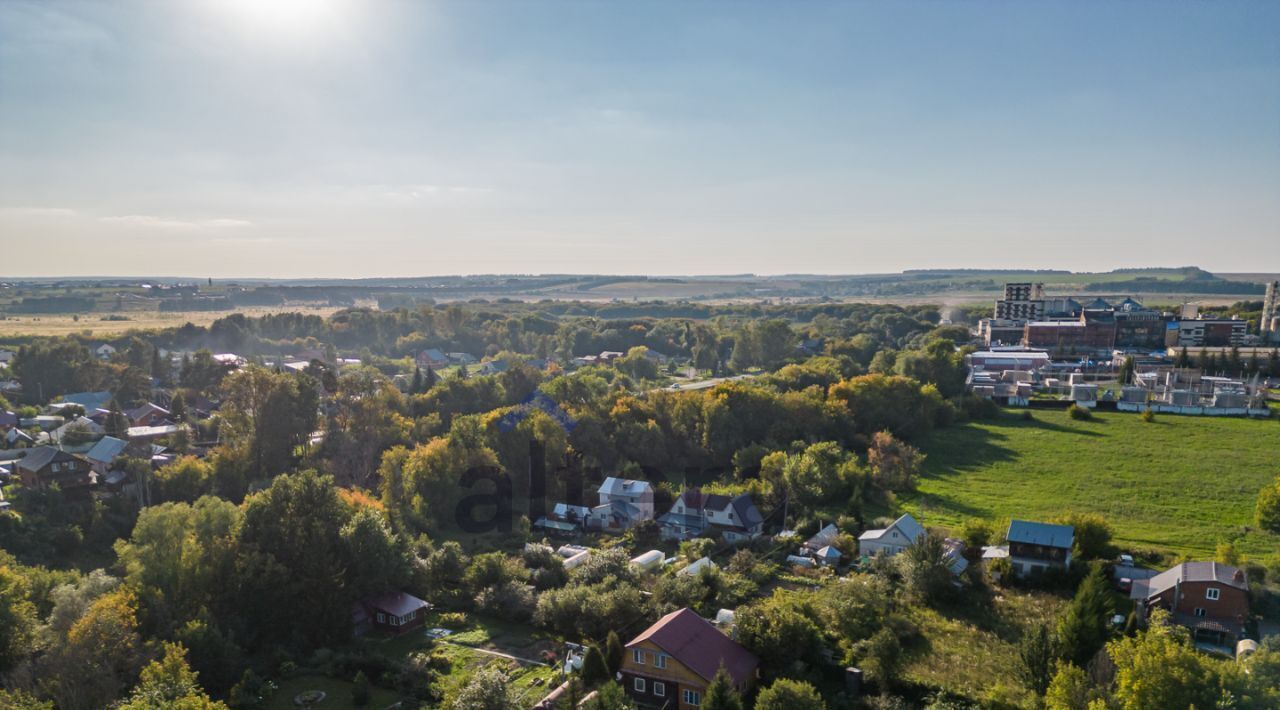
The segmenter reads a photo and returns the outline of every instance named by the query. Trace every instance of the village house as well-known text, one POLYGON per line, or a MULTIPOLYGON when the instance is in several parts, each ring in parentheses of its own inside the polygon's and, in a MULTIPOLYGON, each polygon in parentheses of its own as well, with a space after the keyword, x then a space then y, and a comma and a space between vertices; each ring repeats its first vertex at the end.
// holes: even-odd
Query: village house
POLYGON ((607 477, 598 488, 599 505, 603 506, 618 502, 624 502, 634 507, 639 512, 634 521, 653 519, 655 515, 653 487, 647 482, 613 477, 607 477))
POLYGON ((424 369, 428 367, 439 369, 449 366, 450 362, 448 356, 443 352, 434 348, 431 348, 420 351, 416 357, 416 362, 417 366, 424 369))
POLYGON ((645 707, 661 707, 685 710, 701 706, 708 687, 721 667, 725 669, 739 692, 746 693, 755 684, 759 659, 690 609, 685 608, 666 615, 626 644, 623 662, 619 673, 622 684, 629 696, 645 707))
POLYGON ((138 407, 125 412, 132 426, 152 426, 169 422, 170 411, 153 403, 148 402, 138 407))
POLYGON ((124 452, 128 442, 115 437, 107 436, 96 442, 83 457, 89 462, 92 469, 102 481, 108 472, 114 460, 124 452))
POLYGON ((1190 629, 1196 641, 1222 647, 1232 648, 1243 635, 1250 610, 1247 577, 1244 571, 1233 566, 1208 561, 1183 563, 1145 580, 1134 580, 1130 592, 1139 619, 1145 621, 1152 609, 1161 608, 1170 612, 1170 621, 1190 629))
POLYGON ((901 552, 926 531, 910 514, 904 514, 886 528, 867 530, 860 535, 858 540, 859 554, 865 557, 872 557, 878 554, 895 555, 901 552))
POLYGON ((355 634, 360 635, 374 629, 386 631, 398 635, 420 627, 424 624, 427 611, 432 607, 429 603, 405 592, 395 591, 369 597, 355 603, 352 608, 352 620, 355 634))
POLYGON ((839 529, 833 522, 825 526, 801 545, 799 554, 802 556, 813 556, 817 554, 819 550, 833 545, 840 533, 839 529))
POLYGON ((128 439, 132 442, 150 442, 175 435, 180 431, 187 431, 186 425, 165 423, 152 426, 143 426, 129 427, 127 431, 128 439))
POLYGON ((686 491, 677 499, 668 513, 659 518, 662 536, 667 539, 684 540, 698 537, 720 535, 726 542, 738 542, 750 540, 760 535, 763 529, 763 519, 750 496, 744 493, 734 497, 716 494, 704 494, 695 488, 686 491))
POLYGON ((30 447, 36 442, 31 435, 19 428, 14 427, 7 430, 3 436, 3 448, 13 449, 30 447))
POLYGON ((63 395, 58 403, 50 406, 55 408, 59 405, 78 405, 83 408, 86 413, 94 412, 100 409, 105 409, 113 399, 111 392, 101 391, 99 392, 82 392, 63 395))
POLYGON ((33 489, 45 489, 55 485, 65 492, 70 493, 85 492, 96 483, 96 475, 92 471, 89 461, 84 458, 51 446, 41 446, 29 450, 26 456, 16 462, 17 473, 24 486, 33 489))
POLYGON ((94 351, 95 355, 101 360, 109 360, 117 353, 117 349, 111 345, 105 343, 98 346, 94 351))
POLYGON ((1017 520, 1011 520, 1006 537, 1008 544, 1008 557, 1015 575, 1024 576, 1041 573, 1051 568, 1064 569, 1070 565, 1074 540, 1074 528, 1069 525, 1052 524, 1017 520))

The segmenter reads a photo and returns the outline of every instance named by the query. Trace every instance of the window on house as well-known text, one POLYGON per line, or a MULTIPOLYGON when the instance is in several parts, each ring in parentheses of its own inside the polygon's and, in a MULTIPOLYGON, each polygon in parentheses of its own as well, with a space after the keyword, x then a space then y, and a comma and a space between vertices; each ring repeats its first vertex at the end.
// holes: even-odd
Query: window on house
POLYGON ((1206 590, 1206 598, 1210 600, 1218 600, 1220 597, 1220 589, 1215 587, 1211 587, 1206 590))
POLYGON ((1194 615, 1198 617, 1202 617, 1206 616, 1206 609, 1198 607, 1194 611, 1194 615))
POLYGON ((646 684, 644 678, 636 677, 633 682, 633 687, 636 692, 644 693, 646 689, 646 684))
POLYGON ((700 693, 687 689, 683 691, 683 700, 685 704, 692 706, 700 706, 700 693))
POLYGON ((660 697, 665 697, 665 684, 662 682, 655 681, 653 685, 653 695, 660 697))
POLYGON ((386 617, 383 612, 377 612, 377 619, 378 623, 386 623, 386 617))
POLYGON ((645 654, 643 649, 633 649, 633 659, 636 664, 641 665, 645 665, 645 654))
POLYGON ((667 658, 666 654, 659 653, 655 655, 655 667, 661 669, 665 669, 667 664, 666 665, 667 658))

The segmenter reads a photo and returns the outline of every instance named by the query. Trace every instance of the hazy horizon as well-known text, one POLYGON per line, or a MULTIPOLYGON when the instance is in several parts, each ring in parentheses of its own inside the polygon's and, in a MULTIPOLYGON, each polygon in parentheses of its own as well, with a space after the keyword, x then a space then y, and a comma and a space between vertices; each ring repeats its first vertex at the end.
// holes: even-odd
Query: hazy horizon
POLYGON ((0 277, 403 278, 466 274, 765 275, 854 275, 934 268, 1106 270, 1190 264, 1225 273, 1280 272, 1280 57, 1274 37, 1280 3, 764 3, 410 2, 406 0, 200 0, 49 3, 11 0, 0 13, 0 277))

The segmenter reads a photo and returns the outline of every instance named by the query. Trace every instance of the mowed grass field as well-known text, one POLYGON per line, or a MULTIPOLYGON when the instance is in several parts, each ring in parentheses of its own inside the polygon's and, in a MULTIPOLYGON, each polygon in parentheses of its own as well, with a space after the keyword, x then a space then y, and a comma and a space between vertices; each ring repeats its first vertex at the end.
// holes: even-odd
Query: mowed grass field
POLYGON ((259 317, 270 314, 295 312, 326 317, 340 309, 335 307, 293 306, 281 306, 244 308, 235 310, 209 311, 128 311, 117 314, 129 320, 100 320, 105 316, 114 315, 109 313, 67 314, 15 314, 0 320, 0 337, 35 336, 64 336, 74 334, 84 334, 108 337, 136 330, 151 330, 182 326, 188 323, 200 326, 208 326, 214 321, 239 312, 249 317, 259 317))
POLYGON ((954 528, 969 517, 987 518, 1002 525, 1011 517, 1045 521, 1073 511, 1102 513, 1109 521, 1121 546, 1199 556, 1212 554, 1218 541, 1231 540, 1246 555, 1265 557, 1280 552, 1280 535, 1261 532, 1253 527, 1257 491, 1280 475, 1280 421, 1160 415, 1151 424, 1130 413, 1095 413, 1092 421, 1073 421, 1061 410, 1034 410, 1034 421, 1022 421, 1020 412, 1004 411, 997 420, 970 423, 937 430, 919 446, 928 456, 918 492, 902 502, 926 524, 954 528))

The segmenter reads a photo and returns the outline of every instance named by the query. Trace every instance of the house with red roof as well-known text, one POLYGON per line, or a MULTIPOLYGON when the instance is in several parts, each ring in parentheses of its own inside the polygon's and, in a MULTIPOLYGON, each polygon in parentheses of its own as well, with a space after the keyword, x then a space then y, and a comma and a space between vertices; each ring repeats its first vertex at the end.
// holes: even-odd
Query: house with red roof
POLYGON ((1197 642, 1231 648, 1243 637, 1250 612, 1248 580, 1243 569, 1211 561, 1191 561, 1177 565, 1148 579, 1134 581, 1129 593, 1140 619, 1145 621, 1152 608, 1163 608, 1170 613, 1170 621, 1188 628, 1197 642))
POLYGON ((707 688, 721 667, 726 670, 739 692, 745 693, 755 684, 759 662, 758 658, 690 609, 684 608, 665 616, 626 644, 622 666, 619 672, 624 689, 641 706, 687 710, 701 707, 707 688))

